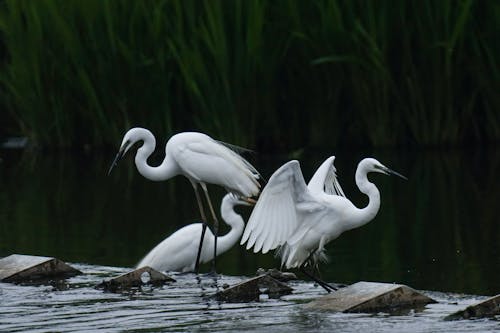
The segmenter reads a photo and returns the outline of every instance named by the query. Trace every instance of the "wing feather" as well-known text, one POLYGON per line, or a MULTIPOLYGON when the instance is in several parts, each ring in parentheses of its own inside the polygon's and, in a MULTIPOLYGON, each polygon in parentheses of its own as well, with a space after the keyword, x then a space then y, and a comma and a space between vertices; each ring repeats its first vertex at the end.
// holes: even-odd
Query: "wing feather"
MULTIPOLYGON (((275 207, 288 207, 293 206, 293 201, 285 196, 269 196, 267 200, 263 200, 258 210, 254 209, 255 214, 254 219, 258 221, 263 219, 267 220, 267 223, 258 223, 254 226, 247 224, 253 231, 247 244, 247 249, 248 249, 255 245, 254 251, 259 252, 265 242, 269 242, 271 238, 274 238, 275 234, 279 227, 279 213, 275 207)), ((261 202, 262 196, 257 203, 261 202)))
POLYGON ((317 224, 317 223, 326 212, 327 208, 324 203, 315 201, 316 202, 310 201, 302 204, 297 208, 302 214, 307 215, 307 219, 303 218, 304 222, 288 237, 287 242, 288 246, 292 246, 301 241, 307 232, 317 224))
MULTIPOLYGON (((245 230, 244 237, 245 241, 249 237, 246 249, 248 250, 254 245, 258 238, 262 235, 265 224, 253 223, 247 223, 245 230)), ((254 220, 260 221, 262 218, 262 213, 272 211, 273 202, 273 198, 271 196, 270 200, 262 201, 259 199, 252 213, 254 217, 254 220)), ((243 240, 240 244, 244 244, 243 240)))
MULTIPOLYGON (((276 231, 271 239, 266 243, 264 248, 263 249, 263 253, 267 253, 271 249, 272 245, 277 243, 279 240, 283 239, 288 235, 290 234, 289 230, 290 228, 288 224, 285 224, 280 227, 279 228, 276 224, 275 227, 276 231)), ((284 215, 283 218, 287 221, 294 219, 295 210, 288 210, 284 212, 283 211, 284 215)))
POLYGON ((327 175, 325 183, 325 191, 327 194, 340 196, 345 197, 345 195, 341 187, 337 177, 335 165, 334 167, 333 163, 332 163, 327 175))
POLYGON ((311 192, 316 193, 323 192, 324 190, 326 180, 330 171, 331 167, 335 158, 334 156, 331 156, 325 160, 316 171, 310 180, 307 186, 311 192))
POLYGON ((345 195, 338 181, 336 173, 336 169, 334 165, 335 156, 331 156, 325 160, 316 171, 311 179, 308 184, 308 187, 311 192, 314 193, 324 192, 331 195, 337 195, 345 197, 345 195))
MULTIPOLYGON (((284 219, 285 221, 289 221, 295 218, 294 214, 296 210, 292 209, 281 210, 275 209, 271 209, 270 213, 272 217, 268 226, 269 232, 260 239, 263 239, 262 246, 262 253, 266 253, 270 250, 276 247, 274 244, 279 243, 283 236, 282 231, 286 225, 279 224, 280 218, 284 219), (279 217, 281 213, 283 216, 279 217)), ((279 200, 275 200, 273 207, 289 207, 294 205, 293 197, 288 196, 284 196, 279 200)), ((260 246, 256 246, 256 250, 260 248, 260 246)))
POLYGON ((293 160, 286 163, 273 173, 261 194, 246 226, 241 242, 243 244, 248 241, 246 248, 249 249, 254 247, 254 252, 267 251, 272 250, 284 243, 290 235, 297 227, 300 222, 297 218, 296 207, 296 203, 310 197, 298 161, 293 160))
POLYGON ((199 139, 190 141, 177 149, 175 156, 176 161, 182 170, 190 177, 196 180, 220 185, 240 195, 249 197, 258 194, 261 186, 258 180, 261 178, 260 174, 250 163, 237 153, 229 148, 205 135, 199 139), (214 172, 214 170, 226 171, 224 172, 214 172))
POLYGON ((270 222, 268 226, 269 230, 268 234, 263 237, 259 237, 263 241, 257 243, 254 250, 260 248, 262 248, 262 252, 263 254, 267 253, 274 242, 276 238, 278 231, 277 224, 275 221, 277 220, 276 211, 277 210, 273 210, 272 212, 271 210, 271 217, 270 222))
POLYGON ((242 162, 255 176, 258 176, 258 178, 263 179, 263 178, 260 174, 251 163, 248 162, 245 158, 241 156, 242 153, 249 152, 253 152, 252 150, 235 145, 227 143, 222 141, 214 140, 214 142, 218 144, 218 145, 223 148, 227 148, 229 149, 224 149, 225 152, 230 155, 242 162))

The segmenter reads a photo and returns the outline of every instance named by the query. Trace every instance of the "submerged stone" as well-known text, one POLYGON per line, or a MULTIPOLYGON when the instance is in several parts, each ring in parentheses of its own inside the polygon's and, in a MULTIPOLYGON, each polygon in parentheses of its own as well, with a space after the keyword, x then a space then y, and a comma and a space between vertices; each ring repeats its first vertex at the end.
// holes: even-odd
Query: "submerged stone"
POLYGON ((276 298, 292 292, 292 288, 268 275, 264 274, 239 283, 215 294, 215 298, 220 301, 231 302, 244 302, 259 301, 261 294, 268 295, 269 298, 276 298))
POLYGON ((489 317, 494 317, 500 314, 500 294, 499 294, 485 300, 470 306, 463 310, 454 313, 450 315, 445 318, 447 320, 470 319, 484 318, 489 317))
POLYGON ((57 258, 26 255, 14 254, 0 259, 0 281, 5 282, 17 283, 24 282, 38 282, 42 280, 53 279, 60 279, 82 274, 80 271, 70 266, 57 258))
POLYGON ((255 274, 259 276, 265 274, 266 274, 281 282, 285 282, 298 279, 296 275, 294 273, 290 272, 283 272, 275 268, 273 268, 266 270, 262 268, 259 268, 256 273, 258 274, 255 274))
POLYGON ((432 303, 436 303, 436 301, 426 296, 407 286, 399 284, 380 283, 372 282, 359 282, 336 291, 328 295, 315 300, 305 305, 306 308, 317 310, 324 310, 340 312, 367 312, 392 311, 402 309, 422 307, 426 304, 432 303))
POLYGON ((132 288, 137 287, 148 284, 156 286, 162 285, 168 282, 175 282, 174 279, 148 266, 146 266, 127 273, 121 275, 117 277, 103 282, 96 287, 101 288, 107 291, 114 292, 132 288))

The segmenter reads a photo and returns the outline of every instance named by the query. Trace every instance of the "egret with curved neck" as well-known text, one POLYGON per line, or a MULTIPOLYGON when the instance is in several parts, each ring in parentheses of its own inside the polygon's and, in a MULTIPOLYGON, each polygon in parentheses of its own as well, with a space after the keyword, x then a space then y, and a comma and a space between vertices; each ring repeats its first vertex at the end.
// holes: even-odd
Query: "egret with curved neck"
POLYGON ((156 141, 153 135, 149 130, 142 128, 132 128, 124 136, 119 151, 110 167, 108 175, 134 144, 138 142, 144 143, 138 148, 135 158, 135 164, 140 174, 153 181, 162 181, 167 180, 177 175, 183 175, 189 179, 194 189, 201 217, 204 224, 202 234, 200 238, 196 271, 198 271, 199 263, 206 227, 206 218, 201 198, 198 189, 198 185, 202 187, 214 224, 214 244, 213 267, 215 271, 215 263, 217 243, 218 220, 212 205, 206 184, 215 184, 224 187, 227 191, 252 202, 251 197, 259 195, 260 189, 259 180, 261 176, 251 164, 229 147, 236 147, 215 140, 203 133, 191 132, 185 132, 174 135, 169 139, 165 147, 165 158, 159 166, 152 166, 146 161, 156 148, 156 141))
POLYGON ((368 180, 367 174, 371 172, 396 175, 405 179, 402 175, 386 167, 374 158, 365 158, 359 163, 356 171, 355 180, 360 191, 368 196, 369 202, 365 208, 357 208, 350 200, 346 198, 338 182, 332 156, 324 162, 318 169, 307 186, 305 182, 298 161, 293 160, 283 165, 270 177, 269 181, 263 190, 246 226, 242 239, 240 244, 247 242, 246 249, 254 247, 252 251, 265 253, 279 247, 278 253, 281 257, 283 268, 298 268, 315 280, 329 292, 335 288, 320 280, 305 271, 305 266, 316 267, 319 260, 326 260, 324 246, 338 237, 344 232, 361 226, 371 221, 376 215, 380 206, 380 193, 376 186, 368 180))
MULTIPOLYGON (((137 268, 148 266, 160 271, 169 271, 190 272, 195 269, 199 242, 199 238, 202 232, 203 227, 203 223, 194 223, 181 228, 156 246, 138 263, 137 268)), ((232 194, 226 194, 223 199, 220 207, 222 220, 231 227, 230 231, 223 236, 218 236, 218 243, 216 252, 217 256, 221 255, 227 251, 238 242, 243 232, 244 226, 244 222, 242 217, 233 210, 236 205, 250 205, 247 201, 242 200, 232 194)), ((200 263, 206 263, 212 259, 214 248, 214 235, 208 230, 204 238, 200 259, 200 263)))

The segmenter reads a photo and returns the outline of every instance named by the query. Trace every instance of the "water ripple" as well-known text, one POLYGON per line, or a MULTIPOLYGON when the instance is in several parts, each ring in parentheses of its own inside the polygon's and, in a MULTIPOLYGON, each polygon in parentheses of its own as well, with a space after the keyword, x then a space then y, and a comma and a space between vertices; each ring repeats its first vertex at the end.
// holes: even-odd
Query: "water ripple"
POLYGON ((207 275, 179 274, 172 276, 178 281, 158 288, 145 287, 134 292, 109 293, 95 288, 102 280, 129 271, 125 268, 84 265, 74 264, 86 274, 68 279, 64 285, 52 285, 28 286, 0 283, 0 331, 17 332, 25 331, 36 332, 86 332, 93 329, 102 332, 130 331, 139 332, 167 331, 172 332, 230 332, 235 331, 258 332, 265 330, 275 332, 307 331, 328 332, 334 331, 357 332, 363 331, 378 332, 398 332, 402 331, 423 332, 485 332, 500 329, 499 322, 495 320, 481 320, 448 322, 441 319, 450 313, 485 298, 477 296, 428 292, 430 296, 441 302, 429 305, 421 312, 410 312, 404 315, 328 313, 303 309, 302 304, 323 295, 324 291, 311 283, 300 281, 291 283, 295 293, 276 299, 264 299, 259 302, 241 303, 221 303, 209 298, 225 284, 232 285, 241 281, 246 277, 220 276, 216 279, 207 275))

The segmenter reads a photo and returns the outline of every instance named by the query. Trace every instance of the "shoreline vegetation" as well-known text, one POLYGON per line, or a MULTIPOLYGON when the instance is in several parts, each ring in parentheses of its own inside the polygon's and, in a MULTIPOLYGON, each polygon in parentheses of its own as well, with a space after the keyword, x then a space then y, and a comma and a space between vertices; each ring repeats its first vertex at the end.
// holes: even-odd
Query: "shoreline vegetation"
POLYGON ((491 0, 423 1, 414 2, 317 0, 313 1, 224 1, 162 0, 153 1, 49 0, 34 1, 6 0, 0 3, 0 136, 27 136, 37 146, 58 148, 115 146, 129 127, 146 126, 162 141, 175 132, 193 130, 203 131, 221 140, 261 150, 292 150, 310 146, 435 147, 480 146, 500 141, 500 50, 499 37, 500 3, 491 0))

